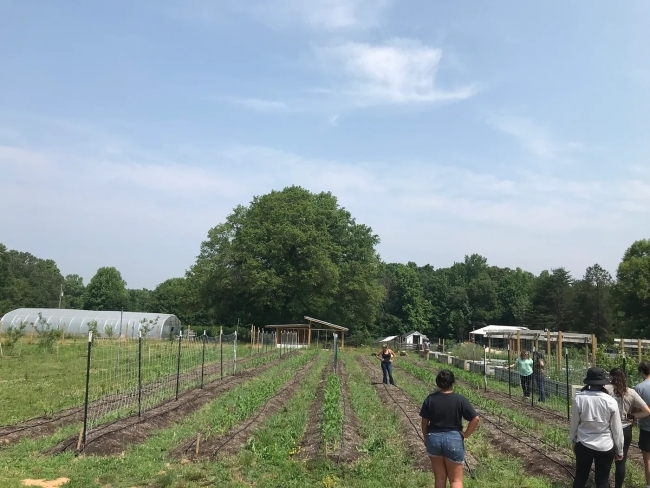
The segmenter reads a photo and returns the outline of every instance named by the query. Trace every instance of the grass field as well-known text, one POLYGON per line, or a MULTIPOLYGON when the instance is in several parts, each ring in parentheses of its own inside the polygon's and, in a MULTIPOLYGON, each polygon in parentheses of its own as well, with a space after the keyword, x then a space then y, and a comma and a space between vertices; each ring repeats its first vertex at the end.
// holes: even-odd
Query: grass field
MULTIPOLYGON (((430 392, 439 365, 410 358, 398 358, 394 374, 399 388, 388 390, 375 382, 380 375, 377 363, 369 358, 369 351, 343 351, 338 375, 333 373, 331 351, 311 349, 297 352, 280 358, 278 353, 261 357, 246 367, 252 372, 222 380, 216 378, 202 403, 191 409, 187 400, 169 402, 173 421, 162 415, 150 426, 145 422, 132 425, 141 435, 122 445, 112 446, 114 455, 75 455, 72 451, 52 456, 48 451, 79 432, 79 422, 64 426, 44 435, 23 437, 4 446, 0 432, 0 487, 19 487, 24 478, 45 479, 70 478, 65 487, 242 487, 302 487, 307 486, 368 488, 387 483, 400 488, 432 487, 433 477, 426 465, 418 463, 423 446, 410 422, 419 427, 417 412, 424 397, 430 392)), ((570 475, 557 471, 544 474, 524 455, 518 457, 486 422, 467 443, 475 479, 466 476, 466 488, 563 488, 571 485, 570 475)), ((16 412, 42 413, 28 404, 38 400, 37 386, 41 393, 55 385, 63 389, 82 388, 84 377, 82 373, 69 374, 70 364, 85 366, 84 344, 68 344, 46 359, 25 347, 21 356, 2 362, 3 380, 14 381, 21 389, 3 388, 0 392, 0 405, 13 404, 16 412), (47 378, 29 375, 29 364, 40 360, 46 366, 47 378)), ((559 454, 567 450, 566 426, 532 417, 516 406, 483 397, 467 376, 457 389, 486 413, 497 412, 505 430, 516 427, 522 439, 549 442, 559 454)), ((639 466, 631 462, 628 487, 642 486, 639 466)), ((51 410, 75 404, 78 398, 73 395, 49 404, 51 410)), ((94 442, 101 448, 102 436, 94 442)), ((162 351, 152 351, 152 364, 157 353, 162 351)))

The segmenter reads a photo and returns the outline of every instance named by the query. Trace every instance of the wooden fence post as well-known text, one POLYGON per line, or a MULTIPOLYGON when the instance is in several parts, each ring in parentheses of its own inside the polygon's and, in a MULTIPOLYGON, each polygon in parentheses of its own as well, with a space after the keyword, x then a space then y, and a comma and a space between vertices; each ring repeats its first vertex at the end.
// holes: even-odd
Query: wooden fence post
POLYGON ((520 355, 521 353, 521 343, 520 332, 518 329, 516 337, 516 347, 517 355, 520 355))
POLYGON ((642 360, 642 340, 640 339, 638 339, 638 358, 639 364, 642 360))
POLYGON ((558 369, 561 369, 562 365, 562 360, 563 340, 563 336, 561 331, 557 331, 557 341, 556 345, 557 349, 556 351, 557 353, 557 357, 558 369))
POLYGON ((594 333, 593 335, 592 333, 592 366, 596 366, 597 364, 597 338, 594 333))

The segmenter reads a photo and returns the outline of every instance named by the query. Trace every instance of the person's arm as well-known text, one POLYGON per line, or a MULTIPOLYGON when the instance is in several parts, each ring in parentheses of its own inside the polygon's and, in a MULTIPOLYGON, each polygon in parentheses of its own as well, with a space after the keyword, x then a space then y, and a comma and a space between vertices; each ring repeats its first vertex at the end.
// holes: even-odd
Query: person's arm
POLYGON ((650 407, 648 407, 645 401, 641 397, 635 390, 631 390, 633 396, 632 407, 639 409, 641 410, 631 415, 635 420, 641 419, 650 416, 650 407))
POLYGON ((518 363, 518 357, 513 364, 508 366, 507 368, 509 369, 516 366, 518 363))
POLYGON ((396 356, 394 352, 391 349, 390 352, 390 360, 388 361, 393 362, 393 360, 396 356))
POLYGON ((480 419, 478 415, 471 420, 469 422, 465 430, 462 434, 463 438, 466 439, 470 437, 474 432, 478 426, 480 421, 480 419))
POLYGON ((421 420, 421 429, 424 441, 425 447, 426 445, 426 440, 428 432, 429 419, 422 417, 421 420))
POLYGON ((577 432, 580 418, 580 414, 576 399, 573 399, 572 413, 570 425, 569 439, 572 444, 575 445, 577 441, 577 432))
POLYGON ((623 459, 623 453, 624 439, 621 419, 619 410, 616 404, 614 409, 613 407, 610 417, 610 427, 615 447, 615 452, 617 453, 616 460, 620 460, 623 459))

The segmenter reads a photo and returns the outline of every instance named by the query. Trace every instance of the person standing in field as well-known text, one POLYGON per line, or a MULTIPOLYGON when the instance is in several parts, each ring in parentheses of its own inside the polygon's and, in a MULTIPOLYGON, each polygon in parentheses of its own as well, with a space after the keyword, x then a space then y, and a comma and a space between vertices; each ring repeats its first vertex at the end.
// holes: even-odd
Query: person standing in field
POLYGON ((380 359, 382 368, 383 378, 383 382, 385 385, 389 381, 391 385, 395 385, 395 383, 392 374, 392 365, 393 361, 396 356, 394 352, 390 349, 389 349, 387 344, 383 344, 382 349, 379 354, 375 354, 380 359))
POLYGON ((424 359, 429 360, 430 350, 430 343, 428 339, 425 339, 423 343, 423 355, 424 359))
POLYGON ((427 453, 430 458, 435 480, 435 488, 446 488, 448 479, 451 488, 463 488, 463 463, 465 459, 464 439, 469 438, 476 429, 479 423, 479 417, 467 398, 452 391, 455 380, 454 374, 449 370, 441 370, 436 377, 436 384, 439 390, 428 395, 424 401, 420 411, 422 432, 427 453), (462 419, 469 422, 464 432, 462 419))
POLYGON ((533 362, 528 351, 522 350, 520 355, 513 364, 507 367, 510 368, 517 366, 524 398, 530 398, 533 375, 533 362))
POLYGON ((624 449, 624 438, 620 414, 616 400, 608 393, 604 386, 611 382, 602 368, 593 367, 588 369, 584 382, 586 386, 576 394, 573 403, 569 438, 573 445, 573 449, 576 457, 576 472, 572 488, 585 488, 588 481, 592 464, 595 464, 595 471, 594 480, 596 488, 609 488, 609 479, 612 463, 623 459, 624 449))
POLYGON ((623 459, 619 460, 615 462, 615 488, 622 488, 625 477, 627 453, 632 440, 632 430, 633 420, 640 419, 650 416, 650 409, 646 403, 634 389, 628 388, 626 375, 621 368, 615 368, 610 371, 610 377, 611 385, 606 385, 605 387, 612 397, 617 401, 623 430, 624 443, 623 450, 623 459))
POLYGON ((544 354, 541 352, 534 352, 536 358, 534 366, 535 381, 538 389, 539 396, 538 400, 540 403, 544 403, 546 398, 545 387, 545 365, 544 354))
MULTIPOLYGON (((639 420, 638 424, 640 429, 639 438, 639 447, 642 452, 644 464, 646 484, 647 488, 650 488, 650 416, 639 420)), ((650 404, 650 362, 646 361, 642 361, 638 367, 638 371, 644 379, 641 383, 637 384, 634 389, 645 402, 646 404, 650 404)))

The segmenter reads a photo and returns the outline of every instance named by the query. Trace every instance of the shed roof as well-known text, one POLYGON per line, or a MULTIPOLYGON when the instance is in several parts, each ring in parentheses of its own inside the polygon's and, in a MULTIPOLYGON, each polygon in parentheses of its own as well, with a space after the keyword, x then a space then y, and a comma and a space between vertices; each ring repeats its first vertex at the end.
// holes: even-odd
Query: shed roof
POLYGON ((524 327, 513 326, 497 325, 489 325, 473 331, 469 334, 476 335, 487 335, 499 333, 507 334, 510 333, 516 334, 517 331, 528 330, 528 328, 524 327))
POLYGON ((312 322, 327 326, 328 327, 338 330, 344 331, 348 331, 350 329, 341 326, 317 319, 310 317, 306 316, 303 318, 309 322, 312 322))

